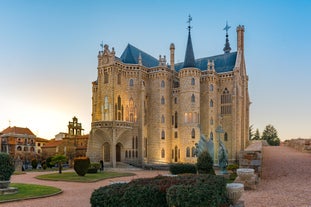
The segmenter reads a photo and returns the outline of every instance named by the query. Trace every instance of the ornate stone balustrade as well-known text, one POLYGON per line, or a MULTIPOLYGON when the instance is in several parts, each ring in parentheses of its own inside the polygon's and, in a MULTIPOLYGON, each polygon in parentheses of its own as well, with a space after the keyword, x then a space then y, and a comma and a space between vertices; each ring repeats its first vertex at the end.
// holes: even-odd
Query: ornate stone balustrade
POLYGON ((119 121, 101 121, 97 122, 92 122, 92 128, 126 128, 130 129, 133 128, 133 122, 119 121))

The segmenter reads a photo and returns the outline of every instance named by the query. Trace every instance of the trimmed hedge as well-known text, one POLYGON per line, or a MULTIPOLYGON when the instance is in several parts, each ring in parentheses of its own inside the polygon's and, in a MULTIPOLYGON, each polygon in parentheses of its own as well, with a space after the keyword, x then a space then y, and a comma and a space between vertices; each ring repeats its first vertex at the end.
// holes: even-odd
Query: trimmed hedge
POLYGON ((213 159, 210 155, 207 150, 206 150, 202 152, 197 159, 197 169, 199 174, 208 174, 215 175, 215 172, 213 168, 213 159))
POLYGON ((87 173, 97 173, 100 168, 100 163, 99 163, 94 162, 90 163, 87 173))
POLYGON ((176 207, 193 206, 209 206, 207 207, 229 206, 228 200, 226 196, 226 182, 224 178, 212 175, 180 175, 175 177, 159 176, 152 178, 147 178, 137 179, 125 184, 114 184, 97 189, 93 192, 90 200, 92 207, 113 207, 117 206, 124 207, 162 207, 175 205, 176 207))
POLYGON ((179 164, 171 164, 169 167, 169 171, 172 172, 170 173, 175 175, 180 174, 184 174, 188 173, 195 174, 197 173, 196 166, 193 164, 177 163, 179 164))
POLYGON ((80 176, 84 176, 87 172, 90 165, 90 159, 87 157, 79 157, 74 159, 74 169, 76 173, 80 176))
POLYGON ((11 176, 15 170, 14 162, 12 158, 9 154, 0 152, 0 181, 9 181, 11 177, 11 176))

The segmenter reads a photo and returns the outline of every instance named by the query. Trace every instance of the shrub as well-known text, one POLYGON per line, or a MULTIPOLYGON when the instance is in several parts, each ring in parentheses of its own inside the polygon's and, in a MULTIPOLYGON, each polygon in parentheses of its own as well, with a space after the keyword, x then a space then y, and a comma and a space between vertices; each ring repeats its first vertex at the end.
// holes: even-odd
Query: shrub
POLYGON ((79 157, 74 159, 74 169, 76 173, 80 176, 84 176, 87 172, 90 164, 90 159, 87 157, 79 157))
POLYGON ((97 173, 100 168, 100 163, 99 163, 94 162, 90 163, 87 173, 97 173))
POLYGON ((36 169, 38 165, 38 163, 37 159, 32 159, 31 163, 32 167, 32 169, 36 169))
POLYGON ((179 174, 183 174, 188 173, 196 174, 196 166, 193 164, 187 164, 179 163, 177 164, 171 164, 169 167, 169 172, 170 170, 171 174, 175 174, 175 175, 179 174))
POLYGON ((122 204, 121 197, 123 196, 125 187, 128 184, 115 183, 117 184, 114 184, 102 187, 99 188, 94 191, 91 196, 90 201, 92 207, 96 207, 100 206, 105 207, 126 206, 123 202, 122 204))
POLYGON ((239 167, 237 164, 231 164, 229 165, 228 165, 227 169, 228 171, 232 171, 232 173, 230 173, 229 179, 231 180, 235 180, 237 176, 237 173, 236 172, 239 167))
POLYGON ((174 177, 160 176, 152 178, 143 178, 134 180, 126 184, 115 184, 99 188, 92 193, 91 200, 92 207, 102 206, 105 207, 124 206, 129 207, 153 207, 172 206, 173 203, 177 207, 184 206, 202 206, 201 201, 205 204, 209 202, 210 204, 204 206, 224 206, 228 204, 228 200, 226 196, 226 182, 224 178, 212 175, 204 175, 182 175, 174 177), (171 188, 174 186, 181 186, 177 188, 171 188), (169 194, 168 195, 169 189, 172 189, 169 194), (185 193, 185 199, 183 196, 185 193))
POLYGON ((199 174, 210 174, 215 175, 215 173, 213 167, 213 160, 209 153, 205 149, 199 156, 197 160, 197 169, 199 174))
POLYGON ((194 207, 192 206, 201 207, 216 207, 228 205, 228 200, 225 194, 225 181, 221 186, 217 186, 221 183, 213 184, 215 183, 198 183, 194 185, 175 185, 169 188, 167 194, 167 202, 169 206, 184 207, 194 207))
POLYGON ((52 157, 48 157, 46 160, 46 164, 48 168, 51 168, 55 166, 56 165, 52 164, 52 157))
POLYGON ((0 153, 0 181, 9 181, 15 169, 14 163, 13 159, 8 155, 10 154, 4 153, 0 153))

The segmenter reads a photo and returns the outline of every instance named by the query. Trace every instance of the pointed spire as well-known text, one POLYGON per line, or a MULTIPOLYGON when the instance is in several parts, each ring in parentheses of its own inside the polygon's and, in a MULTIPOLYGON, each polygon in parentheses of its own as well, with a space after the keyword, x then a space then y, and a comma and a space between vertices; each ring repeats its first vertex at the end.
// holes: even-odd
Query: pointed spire
POLYGON ((184 68, 189 67, 195 67, 195 61, 193 49, 192 45, 191 34, 191 28, 192 28, 190 24, 192 20, 192 17, 189 15, 187 23, 189 24, 188 29, 188 38, 186 51, 185 56, 184 62, 184 66, 183 66, 184 68))
POLYGON ((228 37, 228 30, 231 28, 228 24, 228 22, 226 22, 226 26, 225 26, 224 30, 226 30, 226 39, 225 48, 224 46, 223 50, 225 53, 230 53, 231 49, 228 37))

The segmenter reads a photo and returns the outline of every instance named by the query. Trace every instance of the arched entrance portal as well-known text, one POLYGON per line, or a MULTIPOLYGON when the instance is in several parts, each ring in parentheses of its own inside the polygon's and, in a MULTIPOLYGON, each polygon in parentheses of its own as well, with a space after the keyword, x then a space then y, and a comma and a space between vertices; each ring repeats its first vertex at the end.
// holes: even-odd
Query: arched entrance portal
POLYGON ((116 162, 121 162, 121 152, 122 144, 120 143, 119 142, 116 146, 116 162))
POLYGON ((104 162, 110 162, 110 147, 109 143, 105 142, 103 146, 103 154, 104 162))

